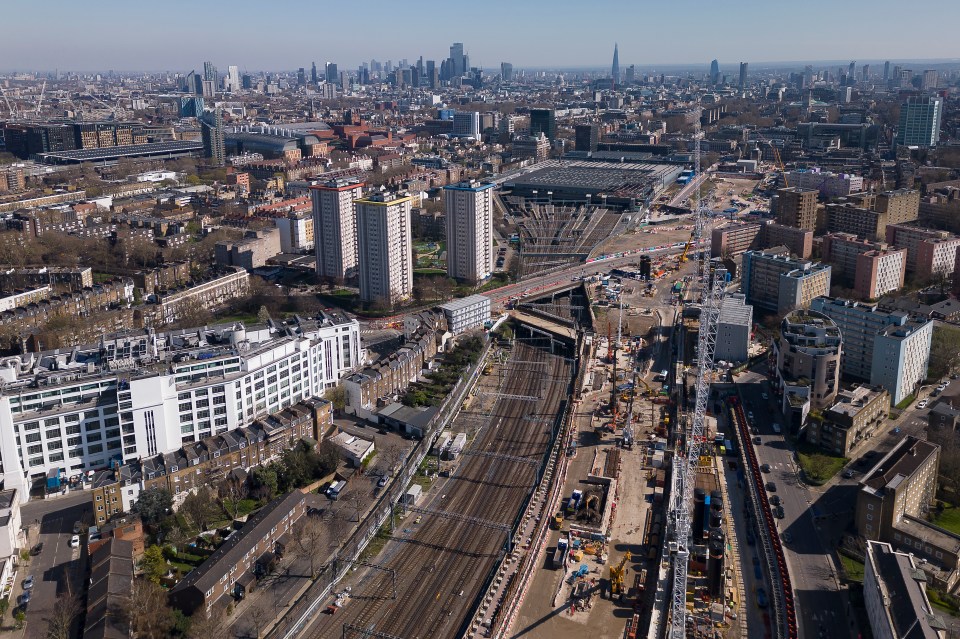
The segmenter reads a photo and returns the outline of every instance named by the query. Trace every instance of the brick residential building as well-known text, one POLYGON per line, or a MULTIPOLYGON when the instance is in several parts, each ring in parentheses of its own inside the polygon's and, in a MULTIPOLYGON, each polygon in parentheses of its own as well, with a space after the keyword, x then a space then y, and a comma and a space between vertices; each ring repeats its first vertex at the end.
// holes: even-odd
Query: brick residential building
POLYGON ((835 403, 822 412, 822 420, 810 419, 805 436, 808 442, 818 446, 830 454, 846 457, 861 442, 874 436, 888 419, 889 405, 889 394, 881 387, 872 387, 864 385, 838 393, 835 403))
POLYGON ((888 226, 886 230, 887 242, 899 248, 907 248, 907 272, 913 274, 921 283, 936 274, 951 274, 955 267, 957 250, 960 245, 960 238, 945 231, 920 228, 908 225, 897 224, 888 226))

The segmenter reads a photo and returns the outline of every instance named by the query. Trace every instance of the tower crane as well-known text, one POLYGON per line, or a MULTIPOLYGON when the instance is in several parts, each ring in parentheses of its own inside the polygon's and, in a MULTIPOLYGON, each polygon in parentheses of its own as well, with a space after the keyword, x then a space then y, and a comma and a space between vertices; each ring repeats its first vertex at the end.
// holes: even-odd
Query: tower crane
POLYGON ((35 112, 38 117, 41 112, 41 108, 45 92, 45 89, 47 81, 48 80, 44 79, 42 86, 41 92, 37 103, 35 112))
MULTIPOLYGON (((671 479, 670 512, 671 538, 669 547, 672 554, 673 582, 669 635, 669 639, 686 639, 686 598, 691 539, 691 511, 693 504, 693 491, 704 435, 704 427, 710 384, 714 368, 714 356, 720 307, 724 291, 722 268, 712 273, 704 251, 700 251, 699 276, 701 308, 698 337, 698 367, 695 390, 695 410, 681 438, 675 443, 674 466, 671 479)), ((700 249, 708 216, 697 188, 695 196, 696 211, 694 233, 695 243, 700 249)), ((698 117, 695 132, 695 164, 694 181, 701 175, 701 132, 698 117)))
POLYGON ((19 114, 17 110, 12 106, 10 101, 6 93, 3 88, 3 84, 0 84, 0 94, 3 98, 6 104, 6 106, 10 114, 10 119, 17 119, 19 114))

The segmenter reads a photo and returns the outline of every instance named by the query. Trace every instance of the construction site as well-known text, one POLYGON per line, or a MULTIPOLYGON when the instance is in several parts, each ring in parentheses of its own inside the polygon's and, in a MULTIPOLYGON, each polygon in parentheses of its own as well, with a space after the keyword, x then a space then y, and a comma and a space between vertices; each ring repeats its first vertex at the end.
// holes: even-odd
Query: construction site
POLYGON ((521 277, 549 269, 577 264, 585 261, 596 246, 614 233, 618 225, 627 222, 620 213, 601 205, 543 203, 517 196, 507 196, 502 198, 507 208, 507 228, 514 236, 521 277))

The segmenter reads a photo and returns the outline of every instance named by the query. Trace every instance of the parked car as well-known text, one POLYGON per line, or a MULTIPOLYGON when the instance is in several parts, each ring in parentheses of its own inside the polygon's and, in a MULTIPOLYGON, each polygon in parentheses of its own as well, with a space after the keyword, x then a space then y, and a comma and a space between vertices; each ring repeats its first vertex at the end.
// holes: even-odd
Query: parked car
POLYGON ((35 556, 39 555, 42 551, 43 547, 43 542, 39 542, 30 549, 30 555, 35 556))
POLYGON ((852 478, 854 474, 854 473, 851 469, 847 469, 842 473, 842 477, 848 479, 852 478))
POLYGON ((756 602, 758 607, 762 608, 766 608, 768 604, 767 596, 764 588, 758 587, 756 591, 756 602))
POLYGON ((920 410, 921 409, 925 408, 928 402, 928 399, 924 399, 919 402, 918 402, 917 406, 920 410))
POLYGON ((71 538, 69 544, 71 548, 75 548, 79 547, 80 543, 80 539, 79 535, 74 534, 71 538))
POLYGON ((762 392, 761 395, 762 399, 766 401, 767 400, 770 398, 766 392, 762 392))
POLYGON ((30 600, 32 591, 30 590, 25 590, 20 597, 20 605, 26 607, 30 600))
POLYGON ((772 495, 769 500, 772 505, 777 506, 781 505, 782 500, 780 496, 776 495, 772 495))
POLYGON ((767 473, 771 472, 771 468, 770 465, 765 463, 761 465, 760 469, 763 473, 767 473))
POLYGON ((382 487, 386 486, 388 482, 388 478, 384 475, 385 476, 381 476, 377 483, 377 486, 382 488, 382 487))
POLYGON ((74 523, 73 528, 73 534, 76 535, 80 534, 80 533, 82 529, 82 522, 78 521, 74 523))
POLYGON ((22 585, 24 590, 27 591, 33 588, 34 584, 34 576, 30 575, 24 580, 22 585))
POLYGON ((776 506, 774 509, 773 513, 775 517, 779 519, 783 519, 785 516, 785 512, 782 506, 776 506))
POLYGON ((770 492, 776 492, 777 488, 775 483, 773 482, 767 482, 765 485, 766 490, 770 492))
POLYGON ((755 436, 753 439, 753 444, 756 445, 761 445, 762 443, 762 441, 760 437, 759 436, 755 436))
POLYGON ((785 532, 782 534, 782 538, 785 542, 790 543, 792 542, 792 534, 789 532, 785 532))

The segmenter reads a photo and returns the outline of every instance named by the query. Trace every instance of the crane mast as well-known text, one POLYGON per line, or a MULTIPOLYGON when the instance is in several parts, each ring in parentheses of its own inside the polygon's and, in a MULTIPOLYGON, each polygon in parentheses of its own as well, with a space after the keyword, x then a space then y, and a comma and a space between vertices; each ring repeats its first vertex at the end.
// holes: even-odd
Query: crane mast
POLYGON ((704 435, 705 418, 714 365, 714 356, 720 307, 724 291, 724 276, 721 269, 711 273, 702 245, 707 219, 706 210, 700 198, 701 158, 701 139, 700 118, 696 118, 694 161, 695 202, 696 210, 693 245, 697 252, 701 310, 698 333, 698 367, 695 390, 695 410, 685 429, 683 438, 678 438, 675 445, 674 464, 671 481, 670 520, 673 528, 670 549, 673 555, 673 587, 669 634, 669 639, 684 639, 686 635, 686 599, 688 568, 692 541, 690 512, 693 500, 693 491, 704 435))

